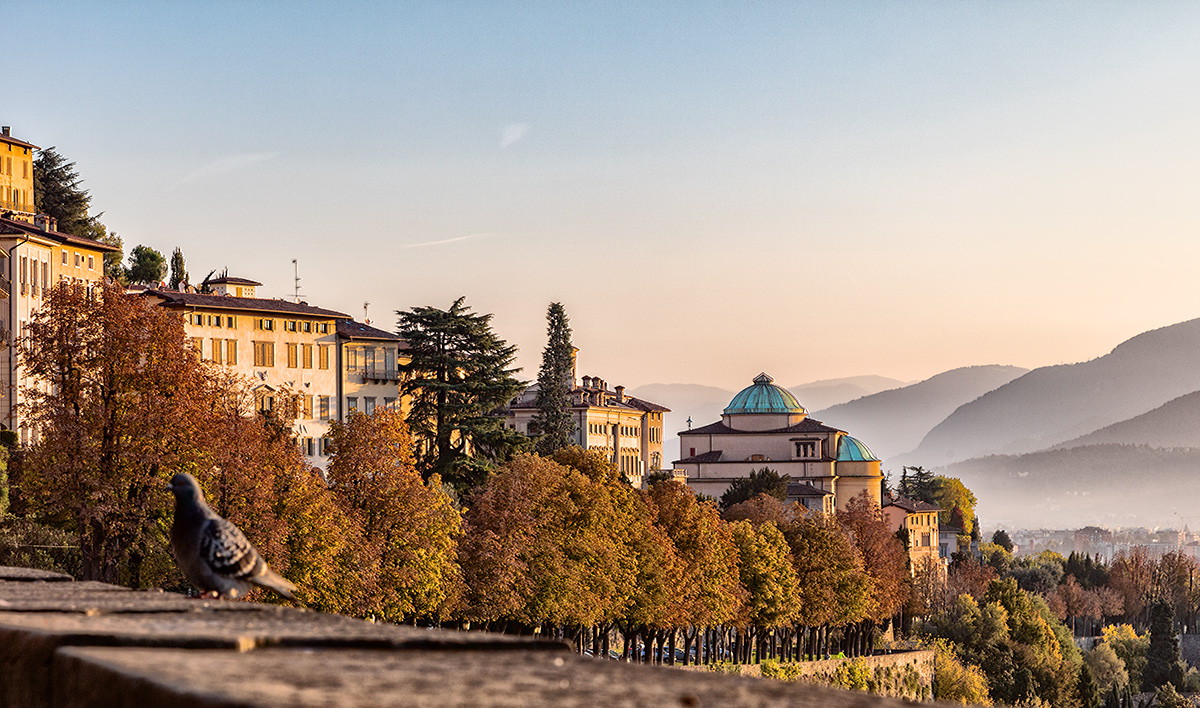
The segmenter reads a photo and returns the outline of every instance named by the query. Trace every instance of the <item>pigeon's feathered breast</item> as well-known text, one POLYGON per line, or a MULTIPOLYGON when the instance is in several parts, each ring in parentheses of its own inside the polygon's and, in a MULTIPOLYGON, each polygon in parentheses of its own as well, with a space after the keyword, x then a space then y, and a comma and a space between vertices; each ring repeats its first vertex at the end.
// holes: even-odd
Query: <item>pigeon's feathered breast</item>
POLYGON ((262 562, 257 552, 244 535, 234 524, 220 517, 209 518, 201 534, 200 547, 201 556, 217 575, 247 580, 261 573, 262 562))

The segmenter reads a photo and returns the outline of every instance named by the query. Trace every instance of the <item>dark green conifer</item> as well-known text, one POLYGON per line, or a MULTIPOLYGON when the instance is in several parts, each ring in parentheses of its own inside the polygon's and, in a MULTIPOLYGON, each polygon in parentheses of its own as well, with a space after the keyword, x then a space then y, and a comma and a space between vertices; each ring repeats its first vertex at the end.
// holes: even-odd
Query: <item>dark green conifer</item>
POLYGON ((1080 668, 1077 686, 1077 691, 1080 704, 1083 708, 1096 708, 1100 705, 1102 700, 1099 689, 1089 668, 1087 663, 1083 662, 1080 668))
POLYGON ((790 475, 781 475, 776 471, 765 466, 761 469, 752 471, 748 478, 734 480, 720 498, 720 508, 725 509, 763 494, 775 497, 781 501, 785 500, 787 493, 787 487, 791 480, 790 475))
POLYGON ((514 376, 521 369, 512 367, 517 348, 501 339, 491 330, 491 314, 475 314, 460 297, 446 310, 430 307, 418 307, 399 312, 398 332, 408 343, 411 362, 403 367, 405 378, 401 391, 412 399, 408 422, 418 444, 418 462, 425 477, 437 472, 458 493, 470 491, 485 481, 489 470, 529 444, 526 437, 506 427, 500 410, 526 385, 514 376))
POLYGON ((180 248, 176 247, 172 255, 170 262, 170 275, 169 284, 171 289, 179 290, 183 286, 188 285, 188 275, 186 270, 184 256, 180 248))
POLYGON ((538 389, 536 403, 538 411, 533 418, 533 424, 539 436, 535 445, 538 453, 546 457, 572 444, 575 425, 571 412, 571 391, 574 381, 574 348, 572 344, 569 320, 561 303, 552 303, 547 310, 547 327, 548 341, 544 350, 538 377, 538 389))
POLYGON ((1147 661, 1142 678, 1142 690, 1146 692, 1153 691, 1166 684, 1171 684, 1178 688, 1183 688, 1186 670, 1182 661, 1179 643, 1174 629, 1174 613, 1169 603, 1159 599, 1150 608, 1150 641, 1146 656, 1147 661))

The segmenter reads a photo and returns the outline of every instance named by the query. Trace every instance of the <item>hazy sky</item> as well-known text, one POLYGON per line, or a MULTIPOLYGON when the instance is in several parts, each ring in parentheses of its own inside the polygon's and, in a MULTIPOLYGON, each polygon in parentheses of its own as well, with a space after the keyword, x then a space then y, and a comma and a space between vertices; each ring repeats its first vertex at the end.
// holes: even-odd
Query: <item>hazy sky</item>
POLYGON ((690 382, 737 388, 765 369, 782 384, 869 373, 910 380, 962 365, 996 363, 1035 366, 1089 359, 1140 331, 1200 316, 1196 282, 1200 242, 1200 3, 903 2, 888 3, 212 2, 5 3, 6 88, 0 118, 20 138, 58 149, 77 163, 107 224, 132 245, 183 249, 195 279, 216 267, 263 281, 270 296, 290 296, 295 257, 309 302, 360 316, 367 301, 373 323, 392 329, 395 309, 417 305, 446 306, 460 294, 520 348, 529 379, 536 375, 548 302, 562 300, 572 320, 583 372, 617 383, 690 382))

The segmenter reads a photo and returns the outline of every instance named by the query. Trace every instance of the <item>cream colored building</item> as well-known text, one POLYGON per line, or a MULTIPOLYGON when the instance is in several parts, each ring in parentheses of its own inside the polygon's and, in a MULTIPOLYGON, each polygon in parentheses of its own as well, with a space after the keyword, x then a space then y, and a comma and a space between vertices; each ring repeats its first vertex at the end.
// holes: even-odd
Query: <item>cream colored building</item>
POLYGON ((401 368, 411 360, 406 353, 409 345, 399 336, 353 320, 342 320, 337 323, 337 360, 340 373, 338 398, 341 402, 338 419, 342 421, 349 412, 360 411, 369 414, 379 407, 401 409, 407 416, 408 408, 407 399, 400 394, 401 368))
POLYGON ((942 564, 940 545, 939 513, 941 509, 936 505, 906 497, 899 497, 882 506, 882 511, 893 531, 905 530, 907 541, 911 569, 925 568, 927 564, 942 564))
POLYGON ((337 321, 349 318, 346 314, 290 301, 255 297, 255 289, 262 284, 247 279, 225 277, 207 282, 210 292, 198 293, 148 289, 143 294, 163 306, 178 311, 183 319, 186 334, 202 359, 226 366, 247 377, 251 382, 259 410, 296 415, 294 429, 298 443, 310 464, 323 469, 327 462, 329 421, 340 418, 339 393, 340 379, 337 358, 337 321), (299 396, 298 411, 284 411, 280 407, 293 396, 299 396))
MULTIPOLYGON (((629 479, 634 486, 641 486, 646 475, 663 469, 663 414, 671 410, 660 405, 627 395, 623 386, 615 386, 610 390, 607 382, 597 377, 584 376, 577 387, 573 375, 571 395, 574 424, 573 443, 585 448, 603 452, 629 479)), ((518 396, 507 409, 508 426, 526 435, 537 435, 537 430, 533 420, 537 413, 536 401, 538 388, 536 384, 518 396)))
POLYGON ((31 432, 23 422, 20 408, 24 389, 40 385, 22 372, 17 343, 34 313, 41 307, 50 287, 61 282, 89 284, 104 279, 103 255, 118 249, 93 240, 56 231, 54 219, 32 213, 32 180, 31 153, 35 146, 13 139, 5 132, 0 137, 0 155, 3 159, 3 187, 0 191, 0 396, 0 429, 17 430, 21 444, 29 443, 31 432), (28 211, 18 211, 8 207, 27 207, 28 211))
POLYGON ((878 505, 881 497, 881 463, 864 444, 843 431, 808 417, 807 412, 790 392, 774 383, 771 377, 764 373, 754 379, 753 384, 739 392, 724 410, 721 421, 679 433, 681 450, 675 469, 695 491, 719 498, 734 480, 748 478, 751 472, 767 467, 792 479, 788 497, 816 510, 844 509, 850 500, 865 490, 878 505))

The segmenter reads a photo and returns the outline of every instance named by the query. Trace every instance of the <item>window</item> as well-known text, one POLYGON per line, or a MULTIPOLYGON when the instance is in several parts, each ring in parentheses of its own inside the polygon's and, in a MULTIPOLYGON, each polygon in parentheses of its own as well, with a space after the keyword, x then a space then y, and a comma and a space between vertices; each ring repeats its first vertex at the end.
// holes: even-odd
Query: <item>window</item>
POLYGON ((306 333, 312 333, 312 323, 308 321, 304 321, 302 324, 302 331, 306 333))
POLYGON ((297 322, 293 320, 287 320, 284 324, 284 330, 286 331, 293 332, 297 331, 297 322))
POLYGON ((376 407, 376 397, 364 397, 364 412, 369 415, 373 413, 376 407))
POLYGON ((44 290, 49 287, 51 282, 49 268, 49 262, 47 261, 42 263, 42 284, 44 290))
POLYGON ((35 297, 39 296, 39 269, 37 260, 33 260, 31 264, 31 295, 35 297))
POLYGON ((329 345, 318 345, 318 369, 329 369, 329 345))
POLYGON ((274 320, 269 318, 260 318, 256 320, 256 329, 267 331, 272 331, 275 329, 274 324, 274 320))
POLYGON ((226 319, 226 328, 237 328, 237 316, 228 316, 224 319, 226 319))
POLYGON ((82 264, 82 255, 78 252, 74 252, 74 263, 75 267, 80 267, 82 264))
POLYGON ((353 371, 358 369, 358 352, 357 348, 349 347, 346 350, 347 369, 353 371))
POLYGON ((258 410, 262 413, 269 413, 273 411, 274 407, 274 396, 264 393, 259 396, 259 403, 258 410))
POLYGON ((330 396, 319 396, 318 418, 322 419, 326 419, 330 418, 330 396))
POLYGON ((294 343, 289 343, 286 345, 287 357, 287 362, 286 364, 287 368, 297 368, 298 364, 297 349, 297 345, 294 343))
POLYGON ((795 443, 796 457, 803 458, 812 458, 816 457, 817 443, 816 441, 798 441, 795 443))
POLYGON ((312 419, 313 415, 313 411, 314 395, 304 395, 302 399, 303 411, 304 418, 308 419, 312 419))
POLYGON ((223 340, 219 339, 210 339, 211 353, 211 360, 218 364, 223 362, 223 340))
POLYGON ((318 329, 318 333, 323 334, 327 334, 329 326, 328 323, 320 323, 317 325, 318 329))
POLYGON ((232 366, 238 364, 238 356, 237 341, 232 339, 227 339, 225 342, 225 363, 232 366))
POLYGON ((28 260, 26 256, 21 256, 20 261, 20 294, 26 294, 27 288, 27 278, 28 260))
POLYGON ((347 412, 354 412, 358 410, 358 401, 357 397, 349 397, 346 399, 347 403, 347 412))
POLYGON ((65 266, 68 265, 68 252, 64 250, 61 253, 61 264, 65 266))
POLYGON ((309 344, 302 344, 302 358, 301 362, 302 368, 309 369, 313 368, 313 345, 309 344))
POLYGON ((94 256, 90 255, 89 255, 87 261, 88 259, 88 269, 91 270, 95 270, 94 265, 94 256))
POLYGON ((364 351, 364 368, 368 371, 373 371, 375 368, 375 352, 374 348, 366 348, 364 351))
POLYGON ((322 456, 328 456, 329 438, 327 437, 320 438, 320 443, 319 454, 322 456))
POLYGON ((274 344, 271 342, 253 342, 254 351, 254 366, 259 367, 274 367, 274 344))
POLYGON ((314 438, 308 437, 304 439, 305 441, 305 454, 310 457, 315 456, 315 442, 314 438))

